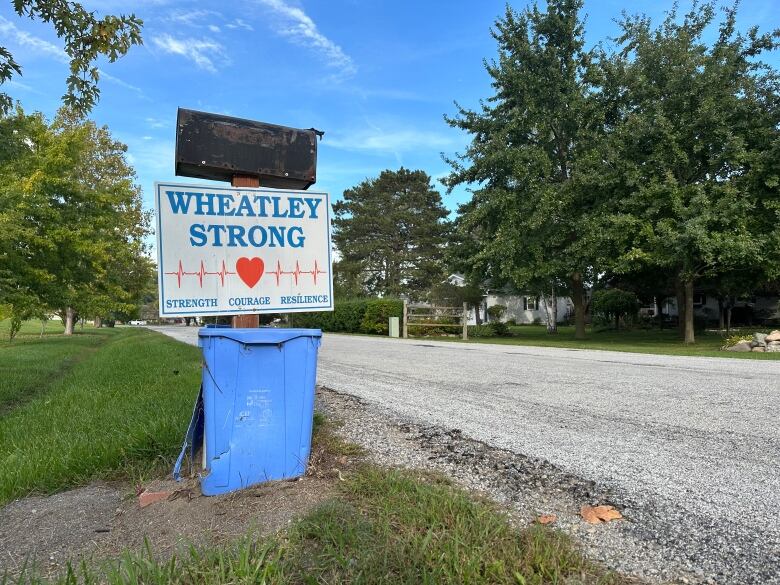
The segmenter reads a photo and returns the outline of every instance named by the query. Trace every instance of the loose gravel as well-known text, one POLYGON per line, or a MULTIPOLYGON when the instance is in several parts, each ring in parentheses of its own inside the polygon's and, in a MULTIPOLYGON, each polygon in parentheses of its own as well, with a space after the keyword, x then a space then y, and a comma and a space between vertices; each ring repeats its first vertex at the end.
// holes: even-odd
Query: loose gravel
MULTIPOLYGON (((354 441, 370 448, 384 463, 408 466, 434 466, 476 490, 484 491, 511 506, 518 514, 557 513, 559 526, 581 540, 588 554, 613 568, 657 582, 780 584, 780 363, 772 362, 489 345, 472 345, 325 335, 318 370, 318 382, 342 394, 360 398, 361 415, 344 427, 354 441), (577 516, 580 505, 608 503, 623 511, 626 521, 602 526, 586 526, 577 516)), ((178 337, 195 343, 196 330, 175 329, 178 337)))

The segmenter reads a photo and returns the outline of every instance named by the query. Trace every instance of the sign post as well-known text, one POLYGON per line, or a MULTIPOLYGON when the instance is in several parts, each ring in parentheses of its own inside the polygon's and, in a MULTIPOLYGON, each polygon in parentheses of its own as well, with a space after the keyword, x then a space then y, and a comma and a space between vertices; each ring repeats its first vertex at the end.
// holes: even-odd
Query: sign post
POLYGON ((328 311, 333 309, 330 229, 330 204, 328 194, 320 192, 234 187, 156 183, 155 190, 160 308, 160 317, 182 317, 224 315, 249 315, 311 311, 328 311))
MULTIPOLYGON (((259 314, 253 314, 249 315, 233 315, 231 320, 232 328, 255 328, 260 326, 259 314)), ((231 182, 232 187, 242 187, 259 188, 260 184, 259 177, 243 175, 233 175, 231 182)))

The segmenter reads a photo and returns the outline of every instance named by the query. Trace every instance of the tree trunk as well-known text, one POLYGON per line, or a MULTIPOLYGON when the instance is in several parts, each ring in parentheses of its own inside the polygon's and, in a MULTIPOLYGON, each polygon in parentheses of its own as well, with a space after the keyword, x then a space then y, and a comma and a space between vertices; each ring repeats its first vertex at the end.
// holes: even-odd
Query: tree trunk
POLYGON ((545 310, 547 323, 547 330, 548 334, 557 334, 557 297, 554 283, 551 290, 550 302, 548 302, 546 295, 540 294, 545 306, 545 310))
POLYGON ((718 329, 720 333, 723 333, 725 322, 725 312, 723 300, 721 297, 718 297, 719 321, 718 329))
POLYGON ((663 302, 664 298, 660 295, 655 296, 655 302, 656 318, 660 330, 663 330, 663 323, 664 325, 663 316, 663 310, 662 312, 663 302))
POLYGON ((102 321, 101 317, 97 316, 94 319, 94 327, 96 328, 100 328, 102 325, 102 321))
POLYGON ((581 273, 575 272, 572 276, 572 300, 574 305, 575 315, 575 339, 586 339, 585 326, 585 314, 584 291, 581 273))
POLYGON ((615 312, 615 330, 618 331, 619 331, 620 318, 620 313, 615 312))
POLYGON ((65 328, 64 335, 72 335, 74 331, 74 324, 75 312, 72 307, 67 307, 65 311, 65 328))
POLYGON ((684 344, 695 344, 694 321, 694 309, 693 305, 694 287, 694 283, 692 279, 684 282, 685 300, 685 311, 684 344))
POLYGON ((726 310, 726 334, 730 336, 731 327, 732 307, 729 303, 729 305, 726 310))
POLYGON ((685 291, 682 283, 678 278, 675 285, 676 291, 676 303, 678 314, 678 327, 680 338, 684 338, 685 334, 685 318, 686 306, 685 291))
POLYGON ((474 305, 476 326, 477 324, 478 326, 482 324, 481 314, 480 313, 481 303, 474 305))

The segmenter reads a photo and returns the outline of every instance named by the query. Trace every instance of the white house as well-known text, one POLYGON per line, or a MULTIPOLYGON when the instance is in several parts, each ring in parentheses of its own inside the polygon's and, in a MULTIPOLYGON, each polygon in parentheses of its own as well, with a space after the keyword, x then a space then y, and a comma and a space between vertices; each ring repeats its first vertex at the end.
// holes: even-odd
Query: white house
MULTIPOLYGON (((534 294, 509 295, 502 292, 489 290, 484 297, 480 310, 481 322, 489 322, 490 318, 487 313, 487 309, 495 305, 504 305, 507 309, 500 320, 505 322, 513 320, 518 324, 546 323, 547 317, 543 300, 534 294)), ((567 297, 558 297, 557 302, 557 323, 566 322, 573 314, 574 308, 571 299, 567 297)), ((464 276, 457 274, 451 274, 446 281, 456 286, 466 286, 466 280, 464 276)), ((476 324, 475 310, 471 309, 468 323, 472 325, 476 324)))

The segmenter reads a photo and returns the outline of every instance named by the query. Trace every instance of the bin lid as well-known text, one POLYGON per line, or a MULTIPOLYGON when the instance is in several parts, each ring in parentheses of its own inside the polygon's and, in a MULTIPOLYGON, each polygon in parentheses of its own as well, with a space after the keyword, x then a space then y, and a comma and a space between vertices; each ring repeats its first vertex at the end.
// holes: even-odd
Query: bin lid
POLYGON ((279 344, 301 337, 312 337, 319 338, 323 335, 321 329, 301 329, 262 327, 260 328, 201 328, 198 333, 200 338, 209 337, 220 337, 229 339, 246 345, 279 344))

